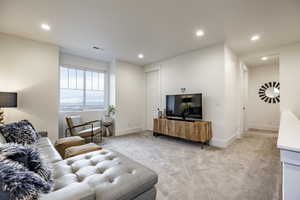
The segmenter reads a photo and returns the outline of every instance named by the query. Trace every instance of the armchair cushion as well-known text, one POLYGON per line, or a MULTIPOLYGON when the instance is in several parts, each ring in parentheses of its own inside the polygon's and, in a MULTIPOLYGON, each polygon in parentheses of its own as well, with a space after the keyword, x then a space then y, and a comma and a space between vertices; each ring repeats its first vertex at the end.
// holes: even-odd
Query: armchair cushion
POLYGON ((59 152, 61 156, 64 156, 65 154, 65 150, 70 147, 75 146, 81 145, 85 144, 85 140, 81 137, 77 136, 73 136, 69 137, 63 138, 58 139, 55 143, 55 147, 58 152, 59 152))
POLYGON ((90 143, 86 144, 77 146, 73 146, 66 149, 65 151, 64 158, 67 158, 86 153, 95 151, 103 149, 101 147, 93 143, 90 143))
POLYGON ((22 144, 32 144, 36 143, 39 138, 39 136, 38 134, 31 123, 30 122, 26 120, 22 120, 22 121, 0 126, 0 132, 5 138, 7 142, 22 144))
POLYGON ((95 135, 101 132, 101 127, 93 127, 93 129, 91 128, 85 129, 81 131, 78 132, 78 135, 82 137, 90 137, 92 134, 92 132, 94 136, 95 135))

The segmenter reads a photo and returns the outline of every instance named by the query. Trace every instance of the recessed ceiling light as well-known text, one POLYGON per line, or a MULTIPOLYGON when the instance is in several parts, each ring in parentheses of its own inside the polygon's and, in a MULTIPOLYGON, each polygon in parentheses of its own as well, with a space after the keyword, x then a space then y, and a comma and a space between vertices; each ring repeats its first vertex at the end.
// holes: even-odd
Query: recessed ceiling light
POLYGON ((199 37, 205 36, 203 35, 205 34, 203 30, 197 30, 196 32, 196 36, 199 37))
POLYGON ((48 31, 52 28, 47 24, 41 24, 41 28, 47 31, 48 31))
POLYGON ((251 37, 252 42, 253 41, 256 41, 260 39, 260 36, 259 35, 255 35, 251 37))
POLYGON ((144 55, 142 54, 138 54, 138 58, 143 59, 144 57, 144 55))
POLYGON ((268 57, 263 57, 260 59, 264 61, 268 60, 268 57))

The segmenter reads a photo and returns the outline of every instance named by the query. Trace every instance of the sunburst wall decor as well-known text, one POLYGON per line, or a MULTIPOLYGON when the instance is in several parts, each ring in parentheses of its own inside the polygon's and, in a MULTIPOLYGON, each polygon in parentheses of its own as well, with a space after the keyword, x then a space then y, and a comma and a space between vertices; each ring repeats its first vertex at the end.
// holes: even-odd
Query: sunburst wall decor
POLYGON ((271 103, 275 104, 280 102, 280 83, 275 81, 271 82, 266 83, 260 87, 259 91, 259 95, 260 99, 267 103, 271 103))

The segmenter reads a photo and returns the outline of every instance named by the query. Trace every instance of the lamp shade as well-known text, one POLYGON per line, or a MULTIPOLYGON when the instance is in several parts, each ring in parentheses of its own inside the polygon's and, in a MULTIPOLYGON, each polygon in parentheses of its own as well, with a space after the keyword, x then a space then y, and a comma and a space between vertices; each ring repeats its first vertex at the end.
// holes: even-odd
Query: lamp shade
POLYGON ((13 107, 17 107, 17 93, 1 92, 0 93, 0 108, 3 107, 1 108, 13 107))

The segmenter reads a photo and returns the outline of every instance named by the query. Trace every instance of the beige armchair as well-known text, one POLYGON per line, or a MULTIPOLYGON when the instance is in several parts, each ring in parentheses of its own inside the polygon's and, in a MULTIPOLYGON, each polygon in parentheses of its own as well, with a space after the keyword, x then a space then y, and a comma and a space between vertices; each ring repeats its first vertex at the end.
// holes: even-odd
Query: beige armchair
POLYGON ((65 136, 67 137, 68 132, 69 132, 71 136, 79 136, 85 139, 90 138, 91 138, 92 143, 93 141, 94 136, 98 136, 100 139, 101 142, 102 140, 102 122, 101 120, 97 120, 86 122, 83 123, 80 116, 67 116, 66 118, 66 122, 68 127, 65 131, 65 136))

